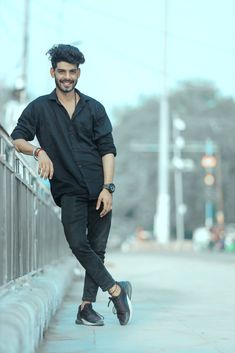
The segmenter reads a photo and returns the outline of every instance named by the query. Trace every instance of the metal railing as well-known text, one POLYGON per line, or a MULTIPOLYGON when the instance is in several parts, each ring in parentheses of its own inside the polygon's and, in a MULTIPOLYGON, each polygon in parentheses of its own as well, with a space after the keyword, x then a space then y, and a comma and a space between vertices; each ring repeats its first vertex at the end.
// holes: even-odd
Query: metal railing
POLYGON ((69 250, 64 237, 62 225, 60 219, 60 209, 54 204, 49 190, 43 183, 34 171, 29 167, 20 154, 16 152, 7 134, 0 128, 0 287, 20 277, 38 270, 61 257, 69 254, 69 250))

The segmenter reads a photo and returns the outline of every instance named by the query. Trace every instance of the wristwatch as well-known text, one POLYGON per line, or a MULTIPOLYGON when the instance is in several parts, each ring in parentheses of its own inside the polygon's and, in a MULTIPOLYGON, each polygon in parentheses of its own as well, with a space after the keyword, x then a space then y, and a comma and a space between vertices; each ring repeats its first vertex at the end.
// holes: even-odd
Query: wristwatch
POLYGON ((115 190, 115 185, 112 183, 107 183, 109 184, 105 184, 104 183, 103 188, 106 189, 111 193, 113 193, 115 190))

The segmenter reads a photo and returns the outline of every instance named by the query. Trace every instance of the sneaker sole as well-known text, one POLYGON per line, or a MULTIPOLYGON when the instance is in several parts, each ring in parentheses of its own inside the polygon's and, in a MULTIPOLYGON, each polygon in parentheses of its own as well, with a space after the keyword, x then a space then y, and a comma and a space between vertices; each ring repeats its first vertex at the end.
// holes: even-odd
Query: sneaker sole
POLYGON ((94 323, 89 322, 81 318, 82 319, 76 319, 75 323, 79 325, 94 326, 104 326, 104 322, 100 322, 94 323))

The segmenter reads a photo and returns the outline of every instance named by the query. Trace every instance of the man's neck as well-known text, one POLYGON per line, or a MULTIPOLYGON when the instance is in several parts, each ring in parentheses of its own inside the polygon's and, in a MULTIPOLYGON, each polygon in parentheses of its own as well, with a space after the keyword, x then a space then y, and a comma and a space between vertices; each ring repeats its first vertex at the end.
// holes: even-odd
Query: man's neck
POLYGON ((57 88, 56 89, 56 94, 59 100, 64 101, 62 102, 67 102, 74 101, 75 93, 76 93, 75 89, 70 92, 63 92, 57 88))

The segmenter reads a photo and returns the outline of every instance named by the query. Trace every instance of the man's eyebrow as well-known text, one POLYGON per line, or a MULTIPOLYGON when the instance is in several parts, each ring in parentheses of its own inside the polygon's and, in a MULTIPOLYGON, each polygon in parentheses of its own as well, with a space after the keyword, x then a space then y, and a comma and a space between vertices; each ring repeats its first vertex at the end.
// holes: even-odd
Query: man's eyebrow
POLYGON ((70 69, 68 70, 60 68, 57 68, 57 72, 58 71, 62 72, 60 71, 66 71, 73 72, 79 70, 76 68, 70 69))

